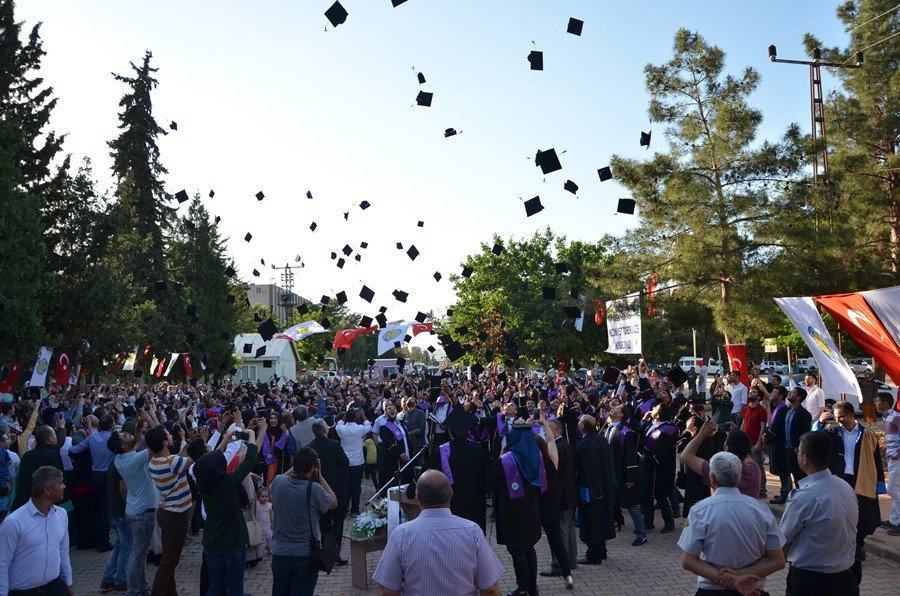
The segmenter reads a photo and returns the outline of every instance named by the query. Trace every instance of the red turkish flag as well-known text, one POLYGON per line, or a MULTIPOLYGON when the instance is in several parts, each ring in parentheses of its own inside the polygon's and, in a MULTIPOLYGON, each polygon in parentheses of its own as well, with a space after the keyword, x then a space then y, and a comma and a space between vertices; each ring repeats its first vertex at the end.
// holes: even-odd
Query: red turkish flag
POLYGON ((605 316, 605 312, 604 303, 599 300, 594 300, 595 315, 594 319, 597 326, 602 326, 605 316))
POLYGON ((67 387, 69 384, 71 364, 69 356, 66 351, 61 351, 55 359, 54 364, 55 383, 57 387, 67 387))
POLYGON ((420 333, 426 332, 430 333, 433 332, 433 323, 415 323, 410 326, 410 330, 413 337, 417 336, 420 333))
POLYGON ((183 364, 186 372, 187 378, 193 378, 193 372, 191 364, 190 357, 188 354, 183 354, 183 364))
POLYGON ((369 333, 378 329, 377 325, 368 327, 359 327, 351 329, 341 329, 336 332, 332 349, 337 350, 341 348, 348 349, 350 348, 357 337, 369 333))
POLYGON ((837 320, 841 328, 852 336, 860 345, 886 372, 895 383, 900 383, 900 348, 862 295, 858 293, 848 293, 814 297, 814 300, 818 303, 837 320))
POLYGON ((0 384, 0 393, 11 393, 12 389, 15 385, 24 366, 24 361, 11 361, 8 366, 6 377, 0 384))
POLYGON ((161 377, 165 369, 165 364, 167 360, 166 358, 162 358, 159 362, 158 367, 155 374, 156 377, 159 378, 161 377))
POLYGON ((746 347, 744 344, 726 344, 725 348, 730 360, 730 369, 733 371, 740 371, 740 381, 749 388, 750 384, 749 377, 749 368, 747 360, 746 347))

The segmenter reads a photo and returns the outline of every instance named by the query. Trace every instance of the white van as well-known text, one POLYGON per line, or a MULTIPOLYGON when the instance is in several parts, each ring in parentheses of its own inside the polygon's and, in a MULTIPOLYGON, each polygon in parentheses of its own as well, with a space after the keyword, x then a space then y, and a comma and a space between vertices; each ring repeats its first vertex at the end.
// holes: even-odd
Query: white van
MULTIPOLYGON (((678 364, 679 367, 686 372, 689 372, 690 368, 693 367, 695 372, 699 374, 700 367, 704 365, 704 359, 686 356, 679 359, 678 364)), ((710 359, 707 365, 707 374, 710 376, 722 373, 722 367, 717 363, 715 359, 710 359)))

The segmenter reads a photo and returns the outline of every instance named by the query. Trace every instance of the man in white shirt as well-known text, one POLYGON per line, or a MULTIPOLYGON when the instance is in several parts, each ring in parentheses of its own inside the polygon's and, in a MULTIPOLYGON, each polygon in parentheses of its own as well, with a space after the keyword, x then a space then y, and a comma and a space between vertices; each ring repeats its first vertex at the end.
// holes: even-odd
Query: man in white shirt
POLYGON ((807 390, 807 396, 801 405, 811 414, 813 421, 817 420, 825 410, 825 395, 823 390, 817 386, 817 379, 815 375, 811 373, 807 373, 804 380, 807 390))
POLYGON ((739 420, 742 420, 742 412, 744 407, 748 402, 748 388, 740 381, 740 371, 731 371, 728 376, 729 384, 725 386, 731 395, 732 399, 732 418, 734 422, 740 425, 739 420))
POLYGON ((68 518, 65 510, 52 504, 62 500, 65 487, 62 472, 51 466, 42 466, 34 473, 31 483, 31 498, 27 503, 10 514, 0 526, 0 594, 32 593, 53 596, 74 595, 72 573, 69 555, 68 518))
POLYGON ((335 430, 340 440, 341 445, 349 461, 349 478, 351 501, 351 513, 359 516, 359 508, 361 485, 365 467, 365 457, 363 442, 366 436, 373 431, 371 423, 363 418, 363 424, 358 423, 359 418, 358 409, 349 408, 343 419, 336 423, 335 430))

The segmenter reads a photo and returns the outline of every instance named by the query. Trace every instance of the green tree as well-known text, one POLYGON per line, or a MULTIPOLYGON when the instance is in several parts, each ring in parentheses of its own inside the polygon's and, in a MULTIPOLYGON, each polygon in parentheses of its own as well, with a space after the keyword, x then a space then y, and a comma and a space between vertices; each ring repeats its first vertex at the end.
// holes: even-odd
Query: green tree
POLYGON ((725 73, 725 53, 694 32, 681 28, 675 35, 672 59, 665 64, 645 66, 646 85, 651 97, 649 115, 652 120, 663 124, 670 147, 668 153, 656 153, 649 160, 641 161, 614 156, 611 163, 617 179, 632 192, 640 207, 640 227, 635 231, 636 249, 642 256, 646 273, 656 270, 662 280, 696 289, 695 301, 711 309, 717 328, 732 340, 743 340, 753 330, 753 319, 741 308, 758 300, 754 289, 760 260, 778 245, 756 238, 756 231, 776 216, 769 185, 797 175, 802 147, 797 127, 790 127, 781 143, 757 142, 755 137, 763 115, 748 105, 747 98, 756 88, 760 78, 755 70, 747 67, 738 77, 725 73))

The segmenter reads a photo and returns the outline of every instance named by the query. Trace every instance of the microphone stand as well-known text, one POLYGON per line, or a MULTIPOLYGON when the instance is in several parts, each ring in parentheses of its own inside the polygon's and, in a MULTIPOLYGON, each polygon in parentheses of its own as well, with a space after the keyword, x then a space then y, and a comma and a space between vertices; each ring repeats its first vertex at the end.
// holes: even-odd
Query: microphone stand
POLYGON ((429 446, 426 445, 412 457, 409 460, 403 467, 398 470, 390 480, 379 489, 365 505, 367 507, 373 503, 377 499, 389 488, 396 482, 398 487, 400 484, 400 477, 418 458, 428 450, 429 446))

